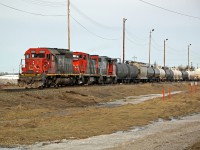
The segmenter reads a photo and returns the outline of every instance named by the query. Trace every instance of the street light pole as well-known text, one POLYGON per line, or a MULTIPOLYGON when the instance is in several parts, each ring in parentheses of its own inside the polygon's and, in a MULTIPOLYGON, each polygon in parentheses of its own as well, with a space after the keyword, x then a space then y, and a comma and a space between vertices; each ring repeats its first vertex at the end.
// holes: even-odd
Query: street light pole
POLYGON ((125 60, 125 23, 127 19, 123 18, 123 64, 125 60))
POLYGON ((149 67, 150 65, 150 58, 151 46, 151 33, 155 30, 153 29, 151 30, 150 31, 149 44, 149 67))
POLYGON ((190 52, 189 54, 190 49, 189 49, 191 45, 190 43, 188 46, 188 70, 190 70, 189 62, 190 62, 189 58, 190 52))
POLYGON ((165 68, 166 56, 166 41, 169 39, 165 39, 164 42, 164 70, 165 68))
POLYGON ((70 51, 70 0, 68 0, 68 48, 70 51))

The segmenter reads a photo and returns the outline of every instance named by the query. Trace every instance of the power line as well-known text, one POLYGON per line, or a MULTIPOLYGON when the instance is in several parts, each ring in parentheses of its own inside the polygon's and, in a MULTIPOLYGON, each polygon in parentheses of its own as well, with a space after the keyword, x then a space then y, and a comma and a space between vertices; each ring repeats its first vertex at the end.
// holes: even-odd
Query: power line
POLYGON ((79 9, 74 5, 72 4, 74 3, 71 3, 71 7, 77 12, 81 15, 86 19, 93 23, 94 24, 100 27, 105 28, 113 29, 118 30, 122 28, 119 27, 113 27, 102 24, 98 22, 91 18, 82 11, 79 9))
POLYGON ((54 2, 43 0, 20 0, 22 1, 29 4, 37 5, 41 6, 54 7, 65 7, 67 5, 67 1, 58 2, 54 2))
POLYGON ((0 5, 1 5, 8 8, 21 12, 33 15, 39 16, 52 17, 59 17, 68 16, 66 15, 49 15, 37 13, 30 12, 26 11, 16 8, 12 7, 2 3, 0 3, 0 5))
POLYGON ((89 30, 83 25, 79 22, 71 15, 71 18, 83 28, 91 34, 99 38, 106 40, 118 40, 122 37, 118 38, 114 38, 110 39, 112 38, 107 38, 100 36, 89 30))
POLYGON ((149 45, 147 43, 145 44, 146 43, 141 44, 143 43, 138 43, 129 38, 130 37, 126 35, 127 40, 132 43, 136 45, 143 46, 149 45))
POLYGON ((137 0, 140 1, 146 4, 151 5, 151 6, 156 7, 163 10, 173 13, 187 17, 188 17, 200 20, 200 17, 193 16, 191 15, 185 14, 172 10, 162 7, 159 6, 145 1, 143 0, 137 0))
MULTIPOLYGON (((6 5, 2 3, 0 3, 0 5, 4 6, 11 9, 21 12, 33 15, 47 17, 59 17, 68 16, 66 15, 48 15, 39 13, 35 13, 26 11, 16 8, 6 5)), ((91 34, 99 38, 106 40, 118 40, 122 37, 118 38, 114 38, 112 39, 110 38, 106 38, 98 35, 94 33, 89 30, 78 21, 72 16, 70 17, 83 28, 91 34)))
POLYGON ((147 37, 139 37, 138 35, 134 34, 128 29, 126 29, 126 33, 131 37, 135 39, 137 38, 137 39, 141 41, 145 41, 149 38, 147 37))

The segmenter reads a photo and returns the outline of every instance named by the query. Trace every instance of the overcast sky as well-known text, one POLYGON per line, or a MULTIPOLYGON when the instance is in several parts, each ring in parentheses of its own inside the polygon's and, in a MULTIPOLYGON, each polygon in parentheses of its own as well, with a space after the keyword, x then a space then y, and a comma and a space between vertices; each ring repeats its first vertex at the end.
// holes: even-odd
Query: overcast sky
MULTIPOLYGON (((122 57, 122 28, 123 18, 127 18, 126 25, 126 52, 125 56, 126 60, 132 60, 135 55, 137 60, 148 63, 149 39, 150 29, 156 29, 152 32, 151 61, 152 65, 156 61, 159 65, 163 65, 164 39, 169 39, 166 43, 166 65, 170 66, 187 65, 188 61, 188 45, 192 44, 190 48, 190 61, 196 67, 200 62, 200 0, 146 0, 142 1, 138 0, 71 0, 71 27, 71 51, 81 51, 93 54, 104 55, 115 58, 122 57), (166 9, 164 10, 146 3, 144 1, 166 9), (173 13, 169 11, 178 12, 173 13), (176 13, 184 14, 181 15, 176 13)), ((35 47, 44 47, 67 48, 67 15, 67 0, 0 0, 0 43, 1 47, 0 72, 18 72, 20 61, 24 57, 24 53, 28 48, 35 47), (42 16, 25 13, 17 10, 20 10, 32 13, 46 15, 62 15, 60 16, 42 16)))

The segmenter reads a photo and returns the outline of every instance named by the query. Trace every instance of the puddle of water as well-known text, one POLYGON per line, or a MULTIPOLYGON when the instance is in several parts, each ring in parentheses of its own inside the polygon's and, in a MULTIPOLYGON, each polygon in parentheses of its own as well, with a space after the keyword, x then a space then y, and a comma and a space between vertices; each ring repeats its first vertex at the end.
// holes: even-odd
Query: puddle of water
MULTIPOLYGON (((133 96, 129 96, 123 99, 118 100, 111 102, 103 103, 99 103, 99 107, 116 107, 129 104, 138 104, 146 101, 149 100, 156 98, 162 97, 162 94, 149 94, 147 95, 133 96)), ((182 92, 184 91, 176 91, 171 93, 172 95, 177 94, 182 92)), ((165 93, 165 96, 168 96, 168 93, 165 93)))

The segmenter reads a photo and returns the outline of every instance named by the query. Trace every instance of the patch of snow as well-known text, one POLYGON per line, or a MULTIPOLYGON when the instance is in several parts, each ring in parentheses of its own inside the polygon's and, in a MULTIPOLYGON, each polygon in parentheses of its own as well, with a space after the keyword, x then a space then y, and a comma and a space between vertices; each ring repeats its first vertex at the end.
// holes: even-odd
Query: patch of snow
POLYGON ((18 80, 19 79, 19 75, 2 75, 4 76, 0 76, 0 85, 17 85, 18 83, 17 79, 18 80))

